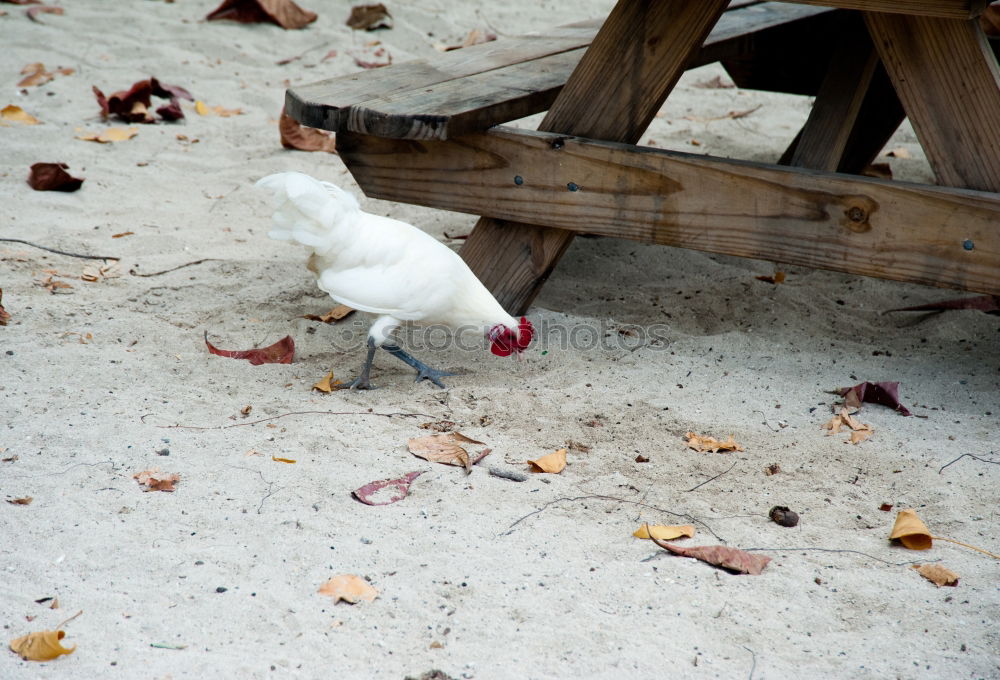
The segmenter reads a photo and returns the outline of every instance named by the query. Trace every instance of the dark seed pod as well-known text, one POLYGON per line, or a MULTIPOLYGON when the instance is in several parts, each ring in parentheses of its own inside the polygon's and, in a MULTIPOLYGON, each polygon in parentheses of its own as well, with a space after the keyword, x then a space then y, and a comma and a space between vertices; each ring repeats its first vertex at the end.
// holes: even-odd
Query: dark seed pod
POLYGON ((774 506, 770 511, 769 516, 771 520, 780 525, 786 527, 793 527, 797 525, 799 520, 798 514, 784 506, 774 506))

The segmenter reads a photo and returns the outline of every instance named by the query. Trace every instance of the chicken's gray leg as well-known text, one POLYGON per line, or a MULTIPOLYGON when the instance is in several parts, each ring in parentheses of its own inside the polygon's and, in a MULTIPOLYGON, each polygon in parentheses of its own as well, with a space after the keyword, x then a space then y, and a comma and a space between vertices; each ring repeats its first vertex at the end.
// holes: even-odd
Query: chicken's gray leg
POLYGON ((440 388, 445 388, 445 385, 440 381, 440 377, 451 376, 455 374, 431 368, 395 345, 391 345, 385 344, 381 347, 394 356, 417 370, 418 374, 416 378, 416 382, 420 382, 421 380, 428 379, 440 388))
POLYGON ((350 389, 375 389, 375 386, 370 383, 370 371, 376 349, 374 342, 370 337, 367 344, 368 348, 367 358, 360 375, 351 382, 347 387, 350 389))

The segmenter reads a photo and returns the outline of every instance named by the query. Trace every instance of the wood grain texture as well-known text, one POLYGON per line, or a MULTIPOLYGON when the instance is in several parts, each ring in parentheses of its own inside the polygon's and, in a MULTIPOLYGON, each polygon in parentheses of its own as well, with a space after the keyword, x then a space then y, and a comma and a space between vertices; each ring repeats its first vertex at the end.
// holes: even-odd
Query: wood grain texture
POLYGON ((838 8, 903 14, 962 19, 975 17, 982 13, 991 0, 778 0, 784 2, 795 2, 799 4, 819 5, 838 8))
POLYGON ((991 47, 976 20, 954 20, 868 12, 865 19, 881 58, 939 182, 946 185, 993 191, 1000 191, 1000 72, 991 47))
MULTIPOLYGON (((580 61, 541 124, 539 129, 630 143, 637 141, 725 9, 726 0, 707 0, 696 2, 620 0, 580 61)), ((486 217, 480 219, 461 251, 462 257, 504 308, 518 315, 526 310, 572 240, 572 231, 530 227, 531 222, 516 226, 486 217)))
POLYGON ((499 279, 524 282, 525 271, 543 269, 564 246, 546 233, 585 232, 905 281, 1000 294, 1000 196, 990 193, 904 183, 721 159, 501 127, 447 142, 398 141, 352 135, 340 154, 369 196, 482 215, 510 222, 542 224, 551 229, 513 232, 535 240, 528 242, 506 241, 486 253, 492 261, 506 264, 499 279), (507 258, 505 247, 517 248, 517 257, 507 258))

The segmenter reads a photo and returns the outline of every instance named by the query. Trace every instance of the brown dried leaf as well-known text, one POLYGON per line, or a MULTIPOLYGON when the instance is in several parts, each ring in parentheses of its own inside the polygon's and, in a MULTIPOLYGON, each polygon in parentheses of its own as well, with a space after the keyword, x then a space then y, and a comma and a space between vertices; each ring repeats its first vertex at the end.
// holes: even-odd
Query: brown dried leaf
POLYGON ((958 574, 942 566, 935 564, 925 564, 923 565, 911 565, 913 569, 917 570, 920 574, 937 585, 938 587, 945 586, 949 586, 953 587, 957 586, 960 578, 958 574))
POLYGON ((342 319, 351 314, 356 310, 345 305, 338 305, 325 314, 321 315, 307 314, 302 317, 311 320, 324 322, 329 324, 342 319))
POLYGON ((313 12, 300 7, 291 0, 224 0, 221 5, 206 16, 206 20, 230 20, 242 23, 274 23, 285 29, 299 29, 303 28, 317 19, 317 15, 313 12))
POLYGON ((174 492, 174 486, 180 479, 178 474, 160 472, 158 468, 154 468, 136 473, 133 476, 141 486, 145 486, 144 491, 157 491, 174 492))
POLYGON ((33 497, 28 496, 26 497, 7 499, 7 502, 14 505, 29 505, 33 502, 33 497))
POLYGON ((210 353, 220 356, 238 359, 247 359, 251 365, 259 365, 267 363, 288 364, 292 363, 294 352, 294 341, 290 335, 267 347, 241 351, 233 350, 221 350, 212 345, 208 340, 206 330, 205 335, 205 342, 210 353))
POLYGON ((690 448, 700 452, 727 452, 732 451, 743 452, 745 449, 735 441, 734 436, 731 435, 727 441, 723 442, 709 436, 702 436, 692 432, 687 432, 685 436, 688 438, 687 445, 690 448))
POLYGON ((312 389, 327 393, 331 393, 338 386, 342 385, 342 381, 339 380, 333 381, 333 371, 329 371, 327 375, 312 385, 312 389))
POLYGON ((8 325, 11 315, 5 309, 2 303, 3 294, 3 290, 0 288, 0 326, 4 326, 8 325))
POLYGON ((378 4, 358 5, 352 7, 350 15, 345 24, 355 30, 363 30, 372 31, 378 29, 391 29, 393 24, 391 15, 383 3, 378 4))
POLYGON ((9 105, 0 110, 0 120, 12 122, 27 125, 36 125, 40 123, 38 119, 24 111, 21 107, 14 105, 9 105))
POLYGON ((414 479, 426 471, 421 470, 409 473, 398 479, 389 479, 373 481, 353 491, 352 495, 358 500, 368 505, 388 505, 403 499, 408 495, 410 485, 414 479), (387 499, 384 497, 391 493, 387 499))
POLYGON ((651 538, 657 545, 678 555, 695 558, 712 565, 737 573, 759 575, 772 559, 764 555, 753 554, 738 549, 720 545, 710 546, 680 547, 654 538, 651 538))
POLYGON ((71 177, 65 170, 70 166, 64 163, 34 163, 31 167, 28 179, 29 184, 35 191, 55 191, 70 192, 78 190, 82 185, 84 179, 71 177))
POLYGON ((928 528, 917 515, 915 509, 904 509, 899 511, 889 538, 893 540, 899 540, 904 547, 913 550, 927 550, 933 546, 932 536, 928 528))
POLYGON ((69 648, 63 647, 60 642, 65 636, 65 631, 60 630, 56 631, 38 631, 15 639, 10 642, 10 649, 25 660, 38 661, 50 661, 62 655, 74 653, 76 646, 69 648))
POLYGON ((841 396, 845 398, 845 403, 849 408, 858 409, 863 402, 875 403, 887 406, 906 416, 912 415, 910 411, 899 402, 899 381, 888 381, 874 382, 866 381, 849 388, 840 388, 839 392, 841 396))
POLYGON ((55 76, 55 74, 46 70, 44 64, 40 62, 36 62, 25 66, 20 73, 25 76, 17 83, 17 87, 30 87, 42 85, 52 80, 55 76))
POLYGON ((531 467, 533 472, 540 472, 554 474, 560 473, 567 466, 567 449, 563 448, 534 460, 528 460, 527 462, 531 467))
POLYGON ((833 416, 828 422, 821 425, 821 428, 829 430, 828 435, 832 435, 841 431, 841 429, 846 427, 850 432, 850 437, 849 441, 853 444, 858 444, 873 435, 874 431, 870 425, 862 423, 849 414, 847 408, 842 407, 839 413, 833 416))
POLYGON ((379 594, 377 590, 362 578, 352 574, 340 574, 330 579, 319 588, 319 593, 334 598, 334 602, 344 601, 353 604, 362 601, 372 602, 379 594))
POLYGON ((429 435, 410 439, 408 443, 408 450, 416 456, 432 462, 464 467, 467 473, 471 473, 473 464, 482 458, 483 454, 474 462, 462 444, 472 444, 485 445, 484 443, 467 437, 459 432, 449 432, 440 434, 429 435))
POLYGON ((682 537, 693 537, 696 532, 695 527, 691 525, 651 525, 645 524, 634 532, 633 536, 642 539, 649 539, 651 535, 655 538, 661 540, 673 540, 682 537))
POLYGON ((780 284, 784 282, 786 277, 785 272, 777 271, 773 276, 769 275, 765 275, 754 277, 758 280, 773 284, 780 284))
POLYGON ((115 142, 126 141, 138 134, 138 128, 134 127, 123 128, 119 127, 108 128, 99 133, 87 133, 83 135, 78 135, 77 138, 84 141, 91 141, 101 143, 111 143, 115 142))
POLYGON ((280 116, 279 123, 280 140, 283 148, 306 151, 322 151, 336 154, 336 142, 333 134, 323 130, 303 126, 286 113, 283 108, 280 116))

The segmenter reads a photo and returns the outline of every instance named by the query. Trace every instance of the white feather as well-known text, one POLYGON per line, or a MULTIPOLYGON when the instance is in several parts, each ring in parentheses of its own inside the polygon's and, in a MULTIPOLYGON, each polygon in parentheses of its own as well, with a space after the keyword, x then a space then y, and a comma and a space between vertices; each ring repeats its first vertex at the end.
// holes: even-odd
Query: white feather
POLYGON ((498 323, 516 330, 518 322, 505 311, 454 251, 414 226, 404 222, 363 212, 352 195, 336 186, 296 172, 286 172, 268 176, 258 181, 256 185, 272 192, 275 209, 270 236, 275 239, 296 241, 314 251, 309 266, 316 273, 318 286, 339 303, 380 316, 373 325, 370 335, 380 346, 399 322, 408 321, 446 325, 454 329, 475 329, 485 334, 498 323))

